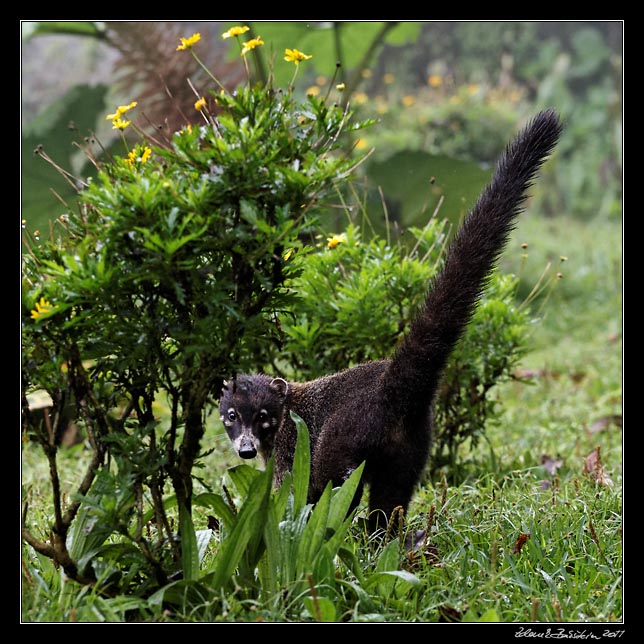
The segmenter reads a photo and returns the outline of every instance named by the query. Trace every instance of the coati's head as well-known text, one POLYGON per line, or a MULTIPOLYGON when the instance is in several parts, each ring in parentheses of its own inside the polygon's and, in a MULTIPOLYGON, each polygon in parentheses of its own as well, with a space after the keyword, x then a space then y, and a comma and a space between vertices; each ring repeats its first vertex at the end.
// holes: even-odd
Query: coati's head
POLYGON ((234 448, 240 457, 246 459, 254 458, 259 453, 265 461, 269 459, 273 450, 275 435, 282 422, 288 390, 288 383, 281 378, 272 378, 262 375, 244 375, 225 382, 219 404, 220 417, 234 448))

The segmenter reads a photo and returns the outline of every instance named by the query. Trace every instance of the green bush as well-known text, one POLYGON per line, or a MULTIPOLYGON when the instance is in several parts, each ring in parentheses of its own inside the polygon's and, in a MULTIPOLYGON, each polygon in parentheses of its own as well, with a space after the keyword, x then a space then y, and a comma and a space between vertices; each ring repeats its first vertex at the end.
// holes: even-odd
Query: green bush
MULTIPOLYGON (((440 265, 448 240, 446 221, 432 218, 423 229, 410 229, 412 240, 392 245, 375 235, 366 241, 351 224, 343 234, 333 236, 315 252, 303 258, 301 271, 291 284, 300 297, 297 307, 283 320, 282 328, 286 337, 281 354, 286 376, 309 380, 364 362, 388 357, 407 331, 415 313, 422 304, 429 284, 440 265)), ((517 303, 518 278, 495 271, 491 277, 487 291, 448 364, 436 403, 436 424, 430 467, 435 471, 446 465, 451 478, 459 480, 458 448, 466 441, 475 446, 485 434, 485 427, 503 410, 493 394, 493 386, 509 379, 527 348, 527 337, 533 321, 527 307, 517 303)))
MULTIPOLYGON (((269 362, 277 347, 279 314, 293 303, 294 294, 284 286, 299 268, 292 260, 327 196, 349 173, 356 160, 334 152, 349 114, 314 97, 297 105, 290 91, 246 86, 232 95, 217 92, 211 102, 212 115, 205 99, 194 106, 204 114, 204 126, 183 128, 165 145, 153 145, 146 139, 105 165, 82 192, 80 207, 57 220, 47 241, 30 240, 23 271, 23 361, 25 433, 41 444, 55 473, 60 434, 70 422, 82 427, 94 454, 74 501, 64 510, 58 483, 54 480, 54 538, 47 544, 28 532, 29 543, 61 564, 72 579, 95 581, 97 568, 78 566, 83 556, 93 555, 113 531, 125 539, 117 557, 134 557, 140 570, 135 583, 146 577, 164 585, 180 564, 187 573, 185 557, 177 543, 165 506, 167 485, 171 485, 178 506, 181 537, 189 533, 193 472, 211 403, 230 373, 269 362), (83 533, 84 548, 68 541, 74 519, 83 522, 83 511, 91 511, 94 543, 83 533), (25 395, 40 390, 50 398, 43 411, 36 410, 25 395), (162 422, 154 406, 160 398, 168 403, 170 416, 162 422), (103 507, 102 487, 110 488, 110 507, 103 507), (154 527, 152 536, 143 529, 150 521, 154 527)), ((108 117, 121 132, 130 126, 131 102, 108 117)))

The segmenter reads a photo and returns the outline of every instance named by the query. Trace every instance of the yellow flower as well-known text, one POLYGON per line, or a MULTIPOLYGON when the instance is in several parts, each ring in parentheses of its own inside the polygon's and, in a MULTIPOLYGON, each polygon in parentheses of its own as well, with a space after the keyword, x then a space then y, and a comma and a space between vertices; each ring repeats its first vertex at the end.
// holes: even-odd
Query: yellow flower
POLYGON ((106 116, 106 120, 111 120, 113 121, 119 119, 124 114, 131 109, 137 106, 138 103, 135 100, 128 105, 124 105, 118 106, 114 114, 110 114, 106 116))
POLYGON ((300 51, 296 49, 288 49, 288 47, 285 51, 285 55, 284 60, 287 62, 294 62, 297 66, 301 61, 311 59, 313 55, 307 55, 300 51))
POLYGON ((200 33, 196 33, 191 36, 187 38, 180 37, 181 45, 177 46, 176 51, 180 51, 190 49, 195 44, 200 41, 201 37, 200 33))
POLYGON ((249 26, 234 26, 224 33, 222 34, 222 38, 226 39, 232 37, 236 37, 250 30, 249 26))
POLYGON ((206 99, 203 97, 199 98, 194 104, 194 108, 198 111, 202 111, 207 105, 206 99))
POLYGON ((346 84, 344 83, 340 83, 336 85, 336 89, 339 91, 343 91, 346 87, 346 84))
POLYGON ((344 234, 340 235, 336 234, 331 237, 327 239, 327 249, 333 249, 341 243, 346 243, 346 235, 344 234))
POLYGON ((31 312, 31 318, 35 320, 39 319, 42 315, 48 314, 54 311, 55 307, 42 296, 39 301, 35 303, 35 308, 31 312))
POLYGON ((436 88, 441 86, 443 82, 443 79, 441 75, 437 74, 431 74, 428 78, 428 83, 430 87, 436 88))
POLYGON ((117 129, 122 131, 128 127, 131 123, 132 122, 128 120, 124 120, 120 118, 112 119, 113 129, 117 129))
POLYGON ((306 90, 305 94, 308 96, 318 96, 320 93, 320 88, 317 86, 311 86, 306 90))
POLYGON ((125 160, 131 168, 134 164, 137 161, 142 164, 147 162, 151 155, 152 151, 148 146, 144 146, 142 152, 138 145, 128 153, 128 158, 125 160))
POLYGON ((415 104, 416 100, 414 96, 412 95, 406 95, 402 98, 402 102, 404 106, 409 107, 415 104))
POLYGON ((391 84, 394 82, 395 78, 393 73, 389 72, 384 75, 383 80, 385 84, 391 84))
POLYGON ((245 54, 257 47, 264 44, 264 42, 259 36, 246 42, 243 47, 241 53, 242 56, 245 56, 245 54))

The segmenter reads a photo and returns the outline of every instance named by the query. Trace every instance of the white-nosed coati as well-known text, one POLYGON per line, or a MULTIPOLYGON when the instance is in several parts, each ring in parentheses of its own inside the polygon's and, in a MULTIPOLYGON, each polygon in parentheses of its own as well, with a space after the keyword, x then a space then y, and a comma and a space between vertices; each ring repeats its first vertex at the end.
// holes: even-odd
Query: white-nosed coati
POLYGON ((338 486, 365 460, 363 482, 369 485, 370 527, 384 526, 396 506, 406 509, 427 462, 432 430, 432 406, 446 362, 469 320, 526 199, 526 192, 540 167, 555 145, 561 132, 561 125, 556 112, 549 110, 538 114, 506 149, 497 166, 495 174, 456 234, 443 265, 429 287, 424 305, 391 358, 367 363, 305 383, 291 382, 263 375, 239 375, 224 386, 219 405, 221 418, 237 452, 243 458, 252 458, 258 453, 266 460, 272 455, 275 460, 275 483, 279 484, 292 466, 296 440, 296 427, 290 415, 291 409, 304 420, 310 433, 311 471, 309 502, 316 502, 329 481, 338 486))

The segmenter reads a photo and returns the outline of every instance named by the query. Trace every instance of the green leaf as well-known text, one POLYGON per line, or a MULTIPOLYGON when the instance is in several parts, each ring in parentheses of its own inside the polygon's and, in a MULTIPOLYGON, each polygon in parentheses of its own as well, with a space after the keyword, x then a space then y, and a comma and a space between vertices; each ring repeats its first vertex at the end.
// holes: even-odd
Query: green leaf
MULTIPOLYGON (((54 167, 33 152, 40 146, 57 165, 69 172, 74 172, 74 156, 77 150, 72 143, 78 138, 68 127, 72 122, 81 135, 95 129, 97 120, 105 111, 105 96, 108 88, 103 85, 94 86, 80 85, 68 91, 62 98, 51 105, 23 128, 21 149, 22 159, 22 215, 30 229, 48 230, 48 221, 59 216, 65 209, 51 191, 54 190, 72 209, 78 198, 77 189, 64 179, 54 167)), ((94 166, 86 161, 78 173, 83 180, 95 174, 94 166)))
POLYGON ((94 505, 97 499, 114 498, 113 482, 110 474, 102 470, 97 476, 88 495, 82 498, 80 508, 72 524, 67 536, 67 548, 72 559, 78 562, 90 553, 95 552, 100 545, 104 543, 112 532, 114 527, 105 521, 100 520, 101 505, 94 505))
POLYGON ((403 226, 411 225, 421 220, 428 219, 443 197, 440 214, 449 218, 454 226, 470 209, 475 202, 481 189, 489 179, 491 172, 480 167, 477 163, 455 159, 442 155, 434 155, 421 151, 405 150, 396 153, 386 160, 374 162, 369 165, 368 174, 371 182, 381 187, 386 198, 398 204, 403 226))
POLYGON ((270 594, 276 591, 279 582, 278 573, 281 567, 280 524, 284 511, 284 507, 281 501, 283 496, 282 492, 286 490, 287 496, 290 488, 290 482, 286 482, 277 492, 273 497, 272 501, 269 505, 263 535, 266 548, 259 562, 258 571, 262 586, 263 591, 270 594))
POLYGON ((480 616, 476 616, 471 610, 468 610, 462 619, 462 622, 495 622, 497 623, 502 621, 499 616, 497 612, 494 608, 491 608, 486 611, 480 616))
POLYGON ((378 572, 393 570, 397 569, 399 566, 399 539, 394 539, 386 545, 380 554, 377 561, 375 570, 378 572))
POLYGON ((195 530, 196 541, 198 549, 198 560, 200 564, 204 557, 206 553, 208 546, 213 534, 213 530, 208 528, 209 529, 195 530))
POLYGON ((305 506, 297 516, 283 520, 279 524, 279 553, 278 558, 279 562, 280 582, 283 585, 289 584, 299 577, 303 568, 299 556, 303 533, 306 528, 310 510, 310 506, 305 506))
POLYGON ((409 572, 402 570, 392 570, 390 571, 376 572, 369 575, 364 585, 365 590, 369 590, 374 586, 378 586, 378 594, 383 597, 388 597, 399 579, 403 584, 409 588, 415 588, 420 586, 422 582, 417 576, 409 572))
POLYGON ((229 469, 227 473, 240 496, 244 498, 249 496, 252 484, 261 473, 261 471, 246 464, 242 463, 242 464, 229 469))
POLYGON ((317 585, 324 585, 324 593, 328 592, 335 587, 335 573, 336 571, 334 562, 335 552, 329 546, 328 541, 320 548, 315 560, 313 568, 313 578, 317 585))
POLYGON ((338 548, 338 555, 344 563, 355 576, 361 586, 364 585, 365 578, 362 565, 354 551, 343 545, 338 548))
POLYGON ((80 36, 87 36, 101 38, 105 38, 105 31, 101 23, 93 21, 51 21, 35 22, 26 22, 22 24, 22 34, 23 40, 37 35, 58 34, 62 34, 80 36))
POLYGON ((342 523, 346 518, 352 502, 360 485, 362 475, 364 468, 364 461, 359 467, 355 469, 341 487, 334 492, 333 499, 329 510, 328 525, 332 530, 337 531, 342 523))
POLYGON ((213 573, 210 582, 213 588, 221 588, 231 581, 232 576, 242 559, 249 543, 258 539, 263 533, 272 483, 273 465, 272 459, 264 472, 259 472, 250 485, 247 498, 239 512, 233 529, 226 539, 217 553, 210 568, 206 572, 213 573))
POLYGON ((396 583, 399 578, 411 586, 415 586, 421 582, 414 574, 399 569, 400 563, 400 546, 399 539, 394 539, 385 546, 380 555, 376 564, 375 572, 369 576, 364 585, 366 589, 370 588, 375 585, 380 596, 387 597, 393 592, 396 583))
POLYGON ((187 580, 193 580, 197 578, 199 574, 199 548, 190 510, 182 505, 179 505, 179 531, 181 542, 181 557, 183 577, 187 580))
POLYGON ((306 597, 304 601, 305 606, 314 619, 319 622, 335 622, 337 618, 337 612, 336 607, 333 601, 325 597, 317 597, 314 599, 311 597, 306 597))
POLYGON ((296 413, 290 412, 297 429, 297 439, 292 471, 293 473, 293 509, 294 515, 298 515, 305 505, 307 500, 310 476, 310 442, 309 433, 305 423, 296 413))
POLYGON ((301 574, 311 570, 315 559, 324 542, 331 499, 331 483, 328 483, 322 495, 314 507, 312 512, 301 536, 297 557, 298 573, 301 574))

